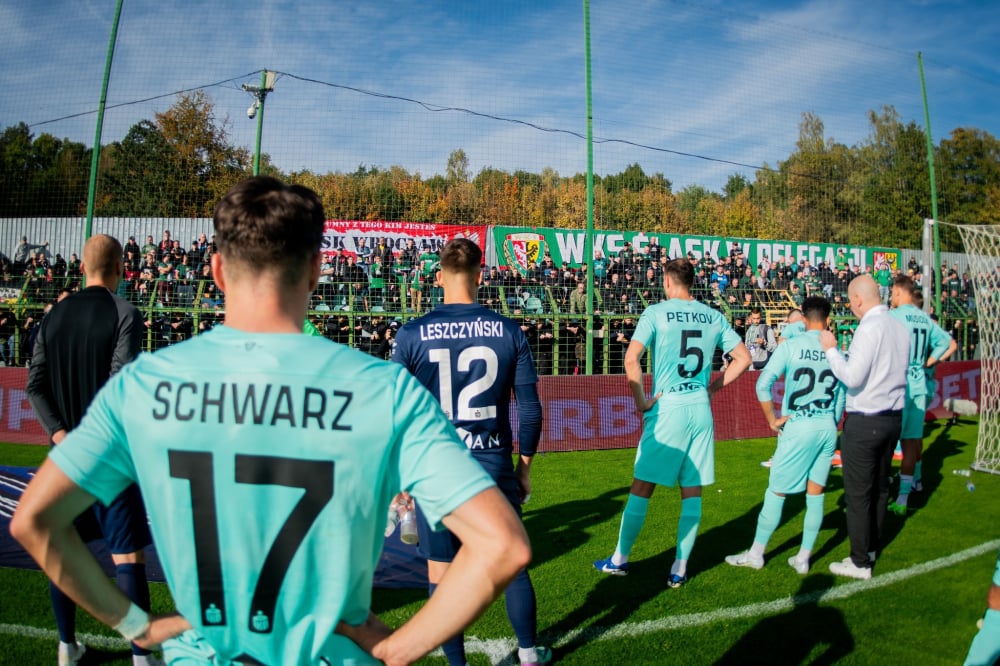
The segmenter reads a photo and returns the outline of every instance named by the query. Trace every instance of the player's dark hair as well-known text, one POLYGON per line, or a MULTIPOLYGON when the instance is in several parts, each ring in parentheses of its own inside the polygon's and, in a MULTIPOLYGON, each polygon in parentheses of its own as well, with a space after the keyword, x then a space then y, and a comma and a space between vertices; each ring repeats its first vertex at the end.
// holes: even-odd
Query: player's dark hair
POLYGON ((439 259, 442 270, 454 273, 478 274, 481 269, 482 251, 477 244, 466 238, 455 238, 447 243, 440 252, 439 259))
POLYGON ((693 286, 695 273, 692 265, 686 258, 670 260, 664 267, 664 275, 669 275, 672 282, 676 282, 689 289, 693 286))
POLYGON ((807 321, 825 323, 831 312, 831 304, 826 298, 818 296, 810 296, 804 299, 801 309, 807 321))
POLYGON ((908 293, 911 297, 915 294, 916 286, 911 276, 902 274, 896 276, 893 281, 893 286, 901 289, 908 293))
POLYGON ((306 187, 286 184, 275 178, 267 176, 257 176, 245 180, 233 187, 216 205, 214 215, 215 240, 220 254, 255 271, 273 267, 284 285, 298 284, 305 274, 309 262, 320 250, 325 222, 322 203, 317 194, 306 187))

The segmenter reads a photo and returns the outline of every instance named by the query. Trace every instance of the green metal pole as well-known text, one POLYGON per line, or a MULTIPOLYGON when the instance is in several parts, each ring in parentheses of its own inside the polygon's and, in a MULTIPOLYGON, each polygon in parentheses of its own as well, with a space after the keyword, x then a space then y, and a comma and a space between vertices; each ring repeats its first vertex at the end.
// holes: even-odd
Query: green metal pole
POLYGON ((590 17, 589 0, 584 0, 585 56, 585 70, 587 133, 586 217, 587 221, 583 262, 588 266, 587 275, 587 290, 586 327, 588 341, 586 348, 586 374, 593 374, 594 314, 594 289, 593 242, 594 220, 593 131, 591 68, 590 17))
POLYGON ((267 70, 262 70, 260 84, 260 88, 257 94, 257 99, 258 103, 255 150, 254 156, 253 175, 259 176, 263 120, 265 101, 267 93, 266 88, 267 70))
POLYGON ((941 302, 942 281, 943 277, 940 270, 940 240, 938 210, 938 204, 934 157, 934 150, 924 72, 922 61, 922 54, 918 52, 917 57, 925 119, 925 126, 932 210, 933 228, 934 261, 933 272, 935 276, 934 311, 938 318, 942 317, 941 302))
POLYGON ((96 187, 103 127, 103 123, 111 70, 116 43, 117 33, 121 12, 123 0, 118 0, 108 47, 101 93, 98 110, 89 182, 85 227, 85 242, 92 234, 92 225, 96 193, 96 187))

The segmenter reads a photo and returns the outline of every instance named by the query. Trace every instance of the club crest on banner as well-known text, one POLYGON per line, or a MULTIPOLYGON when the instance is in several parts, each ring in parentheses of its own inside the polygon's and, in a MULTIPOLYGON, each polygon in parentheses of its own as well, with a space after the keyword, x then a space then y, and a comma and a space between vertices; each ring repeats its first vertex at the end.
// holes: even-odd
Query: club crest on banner
POLYGON ((503 243, 503 252, 508 268, 515 268, 523 276, 527 275, 529 269, 535 267, 545 250, 545 239, 543 235, 536 233, 516 233, 507 235, 503 243))

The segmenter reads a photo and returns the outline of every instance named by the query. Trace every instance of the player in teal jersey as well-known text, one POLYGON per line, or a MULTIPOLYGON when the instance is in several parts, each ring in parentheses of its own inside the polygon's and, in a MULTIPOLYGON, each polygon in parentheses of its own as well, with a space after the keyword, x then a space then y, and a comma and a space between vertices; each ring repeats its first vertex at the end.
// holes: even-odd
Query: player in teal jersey
POLYGON ((475 619, 530 560, 530 546, 514 510, 466 449, 431 394, 402 368, 324 339, 302 335, 307 298, 318 282, 324 216, 321 202, 312 190, 259 176, 235 186, 215 207, 215 229, 219 252, 211 257, 213 277, 227 298, 225 325, 185 342, 139 358, 105 385, 83 420, 47 460, 25 492, 10 529, 57 585, 96 617, 146 647, 162 643, 168 662, 190 664, 406 664, 415 661, 475 619), (383 544, 383 520, 394 492, 401 488, 416 496, 432 526, 446 525, 465 545, 432 600, 394 633, 369 611, 373 573, 383 544), (154 537, 178 614, 152 618, 132 603, 105 577, 72 528, 73 517, 96 500, 107 501, 133 480, 144 490, 154 537))
POLYGON ((987 597, 987 608, 979 629, 971 644, 963 666, 993 666, 1000 661, 1000 557, 998 557, 991 585, 987 597))
POLYGON ((914 304, 916 289, 913 279, 905 274, 895 277, 891 291, 891 314, 907 328, 910 336, 910 359, 907 374, 906 401, 903 413, 901 440, 903 456, 900 466, 900 485, 898 497, 888 506, 892 512, 902 516, 906 515, 909 495, 912 489, 920 490, 920 486, 914 486, 914 477, 920 478, 917 467, 921 462, 925 413, 932 394, 928 392, 927 371, 952 353, 957 346, 953 338, 926 314, 914 304))
POLYGON ((808 572, 809 558, 819 532, 823 516, 824 492, 836 444, 838 424, 846 403, 846 390, 833 374, 819 341, 819 333, 829 325, 830 303, 823 297, 807 297, 803 303, 806 332, 780 345, 761 373, 756 385, 757 395, 769 425, 778 435, 778 445, 771 465, 769 484, 758 519, 753 545, 748 551, 724 558, 731 565, 761 569, 767 544, 779 523, 786 494, 806 492, 806 506, 801 547, 798 553, 787 561, 802 576, 808 572), (770 390, 782 375, 785 379, 781 416, 776 415, 770 390))
POLYGON ((805 332, 806 328, 805 323, 805 319, 802 310, 798 308, 793 308, 789 313, 786 320, 786 324, 781 330, 778 341, 779 344, 795 337, 805 332))
POLYGON ((681 506, 676 557, 667 584, 675 589, 687 582, 687 564, 700 523, 702 486, 714 483, 714 426, 709 402, 710 396, 739 377, 750 366, 750 354, 722 314, 695 300, 690 293, 694 278, 693 266, 686 259, 670 261, 664 268, 664 290, 668 300, 651 306, 644 311, 634 332, 625 357, 626 374, 637 410, 643 414, 644 426, 638 448, 630 494, 624 508, 618 543, 614 555, 593 564, 599 571, 615 575, 627 575, 629 554, 644 522, 649 501, 657 485, 672 486, 680 484, 681 506), (641 359, 647 347, 653 354, 653 396, 648 398, 643 387, 641 359), (717 347, 734 359, 710 385, 711 359, 717 347))
MULTIPOLYGON (((779 345, 784 342, 793 338, 805 332, 805 319, 801 309, 795 308, 790 310, 786 319, 786 323, 779 334, 778 341, 779 345)), ((770 468, 773 461, 773 456, 767 460, 761 462, 761 466, 770 468)))

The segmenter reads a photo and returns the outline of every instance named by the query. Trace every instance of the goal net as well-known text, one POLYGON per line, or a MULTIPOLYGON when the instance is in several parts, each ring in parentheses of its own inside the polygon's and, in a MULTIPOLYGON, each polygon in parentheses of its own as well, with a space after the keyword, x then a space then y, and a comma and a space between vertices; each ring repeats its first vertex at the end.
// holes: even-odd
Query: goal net
POLYGON ((995 474, 1000 473, 1000 226, 980 225, 956 225, 966 249, 975 289, 975 300, 979 325, 979 347, 981 358, 981 390, 979 398, 980 422, 974 469, 995 474))

